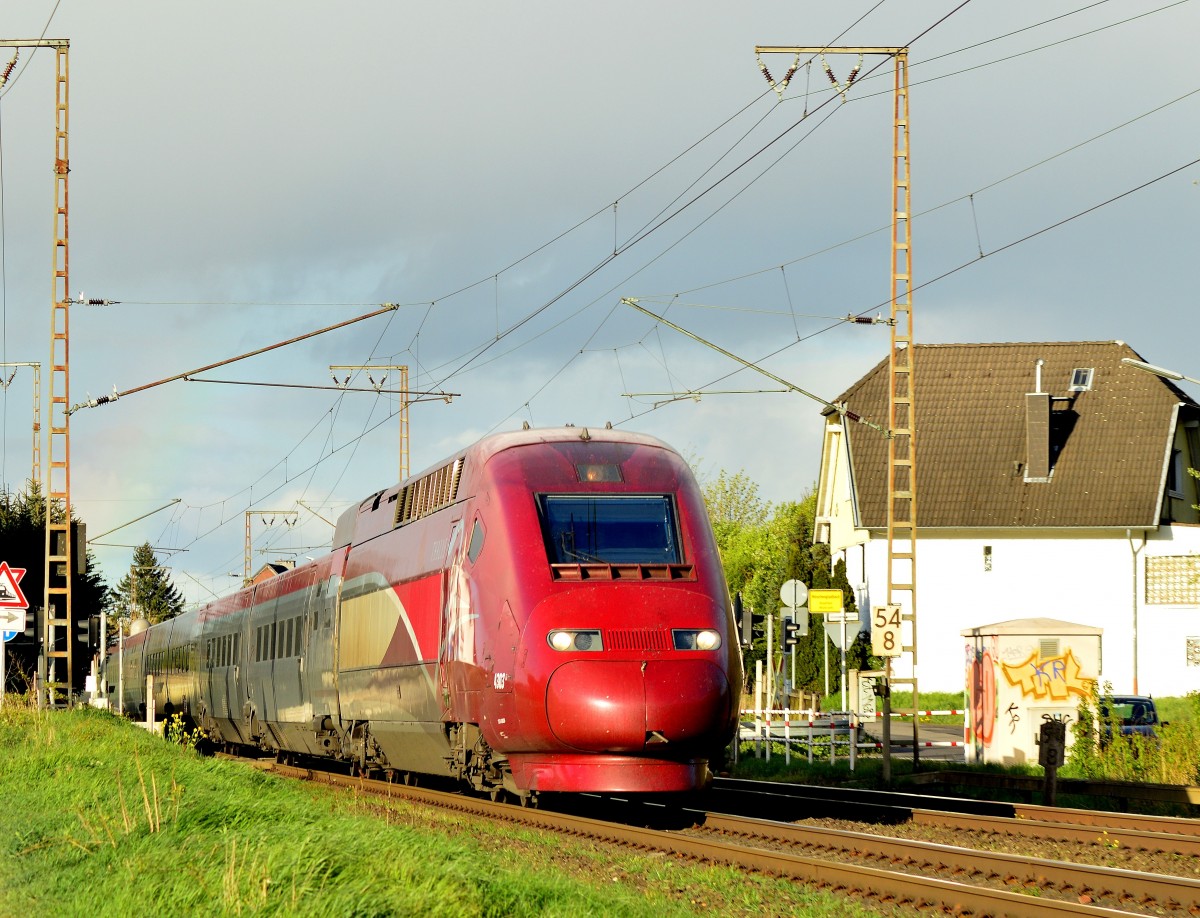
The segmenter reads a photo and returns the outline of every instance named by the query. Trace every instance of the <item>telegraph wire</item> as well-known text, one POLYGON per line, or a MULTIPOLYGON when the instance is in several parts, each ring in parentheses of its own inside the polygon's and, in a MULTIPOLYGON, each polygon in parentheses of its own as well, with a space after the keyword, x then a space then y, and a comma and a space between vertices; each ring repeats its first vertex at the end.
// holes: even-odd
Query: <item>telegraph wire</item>
MULTIPOLYGON (((969 267, 979 264, 987 258, 1001 253, 1061 227, 1138 192, 1194 166, 1200 165, 1199 157, 1069 216, 1011 241, 912 287, 909 292, 913 293, 939 282, 969 267)), ((790 342, 753 362, 758 365, 773 358, 797 345, 841 326, 844 322, 840 321, 808 334, 802 339, 790 342)), ((708 388, 724 381, 742 371, 743 367, 722 375, 693 390, 701 394, 708 388)), ((889 305, 890 299, 867 308, 856 314, 861 316, 889 305)), ((656 410, 660 406, 653 406, 625 420, 634 420, 656 410)))
MULTIPOLYGON (((13 89, 38 50, 38 47, 34 47, 18 71, 0 87, 0 99, 2 99, 13 89)), ((37 40, 43 40, 62 0, 57 0, 37 40)))
MULTIPOLYGON (((1191 0, 1175 0, 1167 5, 1115 22, 1031 48, 1020 51, 979 64, 935 76, 913 81, 910 85, 910 89, 958 76, 1006 62, 1100 33, 1173 8, 1193 1, 1191 0)), ((939 55, 913 65, 914 70, 936 60, 941 60, 994 41, 1055 21, 1051 19, 1012 33, 939 55)), ((877 92, 867 92, 860 95, 858 101, 889 94, 891 90, 881 90, 877 92)), ((868 73, 858 78, 860 82, 869 77, 868 73)))
MULTIPOLYGON (((516 330, 516 328, 520 327, 521 326, 519 325, 524 323, 519 323, 518 325, 511 327, 505 331, 506 335, 511 333, 516 330)), ((483 283, 495 276, 495 274, 491 275, 488 276, 490 277, 482 279, 479 283, 483 283)), ((388 420, 386 418, 385 421, 382 421, 378 424, 371 428, 372 430, 384 423, 388 420)), ((533 252, 535 253, 531 253, 529 254, 534 254, 539 251, 540 251, 546 247, 544 246, 543 246, 538 249, 533 252)), ((512 263, 515 265, 520 264, 520 262, 524 260, 524 257, 516 262, 512 263)), ((601 213, 606 210, 608 209, 607 204, 606 207, 600 211, 597 211, 597 214, 601 213)), ((568 290, 561 294, 556 299, 556 300, 560 298, 568 292, 570 291, 568 290)), ((466 290, 471 288, 469 287, 463 287, 465 288, 461 288, 461 290, 466 290)), ((430 305, 430 310, 432 310, 434 304, 432 302, 430 305)), ((634 186, 635 189, 641 186, 639 182, 639 186, 634 186)), ((588 219, 594 219, 595 214, 594 216, 588 219)), ((344 444, 343 447, 339 447, 338 449, 344 448, 344 444)), ((556 239, 561 238, 561 234, 560 237, 556 237, 556 239)), ((581 224, 577 224, 576 226, 583 225, 581 224)), ((995 254, 995 252, 991 252, 993 253, 988 253, 991 254, 995 254)), ((786 281, 786 274, 785 276, 785 283, 786 281)), ((446 297, 441 298, 445 300, 446 297)), ((472 360, 476 359, 477 358, 472 358, 472 360)), ((453 294, 448 295, 451 296, 455 294, 453 294)), ((428 316, 428 312, 427 310, 427 314, 428 316)), ((289 479, 289 481, 291 480, 293 479, 289 479)), ((598 270, 599 268, 595 269, 598 270)), ((590 276, 590 275, 591 274, 587 275, 590 276)), ((551 304, 546 304, 549 305, 551 304)), ((547 307, 542 307, 545 308, 547 307)), ((507 352, 510 353, 512 352, 507 352)))
MULTIPOLYGON (((442 383, 467 369, 501 340, 510 335, 554 305, 598 273, 612 261, 667 225, 739 172, 802 124, 813 114, 832 103, 838 96, 831 95, 813 111, 807 113, 672 212, 635 234, 610 255, 605 256, 593 267, 563 290, 510 326, 495 338, 474 349, 474 355, 466 359, 447 376, 442 379, 442 383)), ((972 0, 963 0, 958 5, 920 32, 907 43, 908 48, 968 5, 972 0)), ((794 145, 745 186, 750 186, 764 175, 796 146, 794 145)), ((742 188, 704 221, 710 219, 743 192, 742 188)), ((881 58, 863 76, 868 76, 886 63, 887 58, 881 58)), ((683 238, 687 238, 697 227, 689 231, 683 238)), ((797 144, 812 133, 798 139, 797 144)))
POLYGON ((399 304, 387 303, 372 312, 309 332, 220 361, 121 391, 114 390, 112 395, 91 399, 68 408, 67 415, 83 408, 95 407, 113 402, 124 397, 226 365, 300 342, 319 335, 397 310, 399 304))
MULTIPOLYGON (((1053 154, 966 193, 914 213, 914 218, 920 218, 965 201, 1071 153, 1195 95, 1200 92, 1197 88, 1053 154)), ((705 284, 668 293, 653 295, 643 295, 641 299, 652 299, 656 296, 681 296, 745 280, 788 267, 861 241, 890 228, 890 224, 885 224, 838 242, 790 260, 731 277, 717 280, 705 284)))

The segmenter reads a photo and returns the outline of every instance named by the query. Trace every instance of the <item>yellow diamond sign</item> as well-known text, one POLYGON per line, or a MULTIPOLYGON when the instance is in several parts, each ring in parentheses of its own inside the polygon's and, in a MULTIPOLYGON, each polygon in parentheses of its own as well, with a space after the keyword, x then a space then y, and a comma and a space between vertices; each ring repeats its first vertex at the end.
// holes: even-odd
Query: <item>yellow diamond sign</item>
POLYGON ((809 593, 808 600, 809 610, 813 613, 841 613, 843 609, 843 592, 839 589, 811 589, 809 593))

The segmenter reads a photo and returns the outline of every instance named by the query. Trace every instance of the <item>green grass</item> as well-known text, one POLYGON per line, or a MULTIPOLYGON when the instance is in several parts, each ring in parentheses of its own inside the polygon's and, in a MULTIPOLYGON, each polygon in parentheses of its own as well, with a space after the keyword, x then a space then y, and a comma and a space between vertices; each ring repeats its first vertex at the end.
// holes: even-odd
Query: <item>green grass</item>
POLYGON ((856 916, 876 914, 870 908, 793 883, 531 830, 513 828, 395 800, 344 794, 323 786, 290 782, 234 762, 204 758, 186 746, 174 745, 103 712, 88 710, 36 712, 10 699, 0 711, 0 915, 105 916, 181 915, 362 916, 673 916, 712 911, 734 916, 773 914, 856 916))

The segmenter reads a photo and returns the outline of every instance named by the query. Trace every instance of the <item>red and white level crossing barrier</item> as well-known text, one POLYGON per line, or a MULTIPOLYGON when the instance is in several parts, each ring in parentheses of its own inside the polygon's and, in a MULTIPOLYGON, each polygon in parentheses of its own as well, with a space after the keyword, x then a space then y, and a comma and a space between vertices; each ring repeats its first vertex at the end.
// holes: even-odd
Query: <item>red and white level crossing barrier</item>
MULTIPOLYGON (((939 711, 923 711, 911 712, 891 712, 891 717, 933 716, 948 716, 952 715, 965 716, 967 712, 959 710, 941 710, 939 711)), ((877 711, 874 717, 881 718, 885 715, 881 712, 877 711)))

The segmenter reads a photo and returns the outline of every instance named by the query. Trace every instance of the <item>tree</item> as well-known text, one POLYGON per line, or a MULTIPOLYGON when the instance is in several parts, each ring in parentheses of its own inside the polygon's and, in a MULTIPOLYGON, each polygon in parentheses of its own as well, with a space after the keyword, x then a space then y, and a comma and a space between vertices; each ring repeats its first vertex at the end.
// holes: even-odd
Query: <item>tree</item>
MULTIPOLYGON (((813 543, 816 502, 815 487, 798 502, 783 503, 774 509, 759 498, 757 486, 742 473, 731 475, 722 470, 716 480, 702 485, 729 589, 734 593, 741 593, 744 603, 760 614, 773 614, 778 624, 779 592, 784 582, 794 578, 814 589, 841 588, 846 613, 858 613, 854 591, 849 581, 843 559, 832 565, 828 545, 813 543)), ((796 688, 819 693, 823 688, 827 651, 831 667, 839 668, 839 651, 829 640, 820 617, 813 615, 807 636, 802 636, 793 651, 795 655, 796 688)), ((879 661, 870 657, 869 635, 860 635, 849 648, 847 659, 848 668, 878 668, 879 661)), ((756 640, 744 655, 748 677, 753 673, 755 661, 766 659, 766 637, 756 640)), ((781 649, 775 644, 775 666, 781 664, 781 649)))
MULTIPOLYGON (((26 492, 0 491, 0 561, 6 561, 12 569, 25 569, 18 586, 29 602, 26 633, 18 635, 6 645, 9 655, 6 670, 8 684, 19 689, 23 680, 27 685, 35 671, 42 638, 40 620, 45 597, 46 537, 45 525, 46 503, 38 483, 29 481, 26 492)), ((90 551, 85 550, 81 559, 74 537, 72 547, 71 615, 75 622, 85 622, 89 616, 99 614, 108 608, 110 590, 98 570, 90 551)), ((90 653, 79 643, 74 658, 72 682, 81 686, 90 663, 90 653)), ((80 521, 73 516, 71 521, 77 525, 80 521)), ((77 529, 73 526, 71 531, 73 538, 77 529)))
POLYGON ((771 504, 763 502, 758 493, 758 486, 741 471, 731 476, 722 469, 715 480, 703 484, 702 488, 710 519, 715 527, 730 527, 741 528, 763 526, 767 521, 771 504))
POLYGON ((134 618, 142 617, 152 624, 174 617, 182 611, 184 603, 182 595, 172 582, 166 569, 159 564, 151 546, 147 541, 134 550, 130 571, 118 584, 114 591, 116 605, 134 618))

